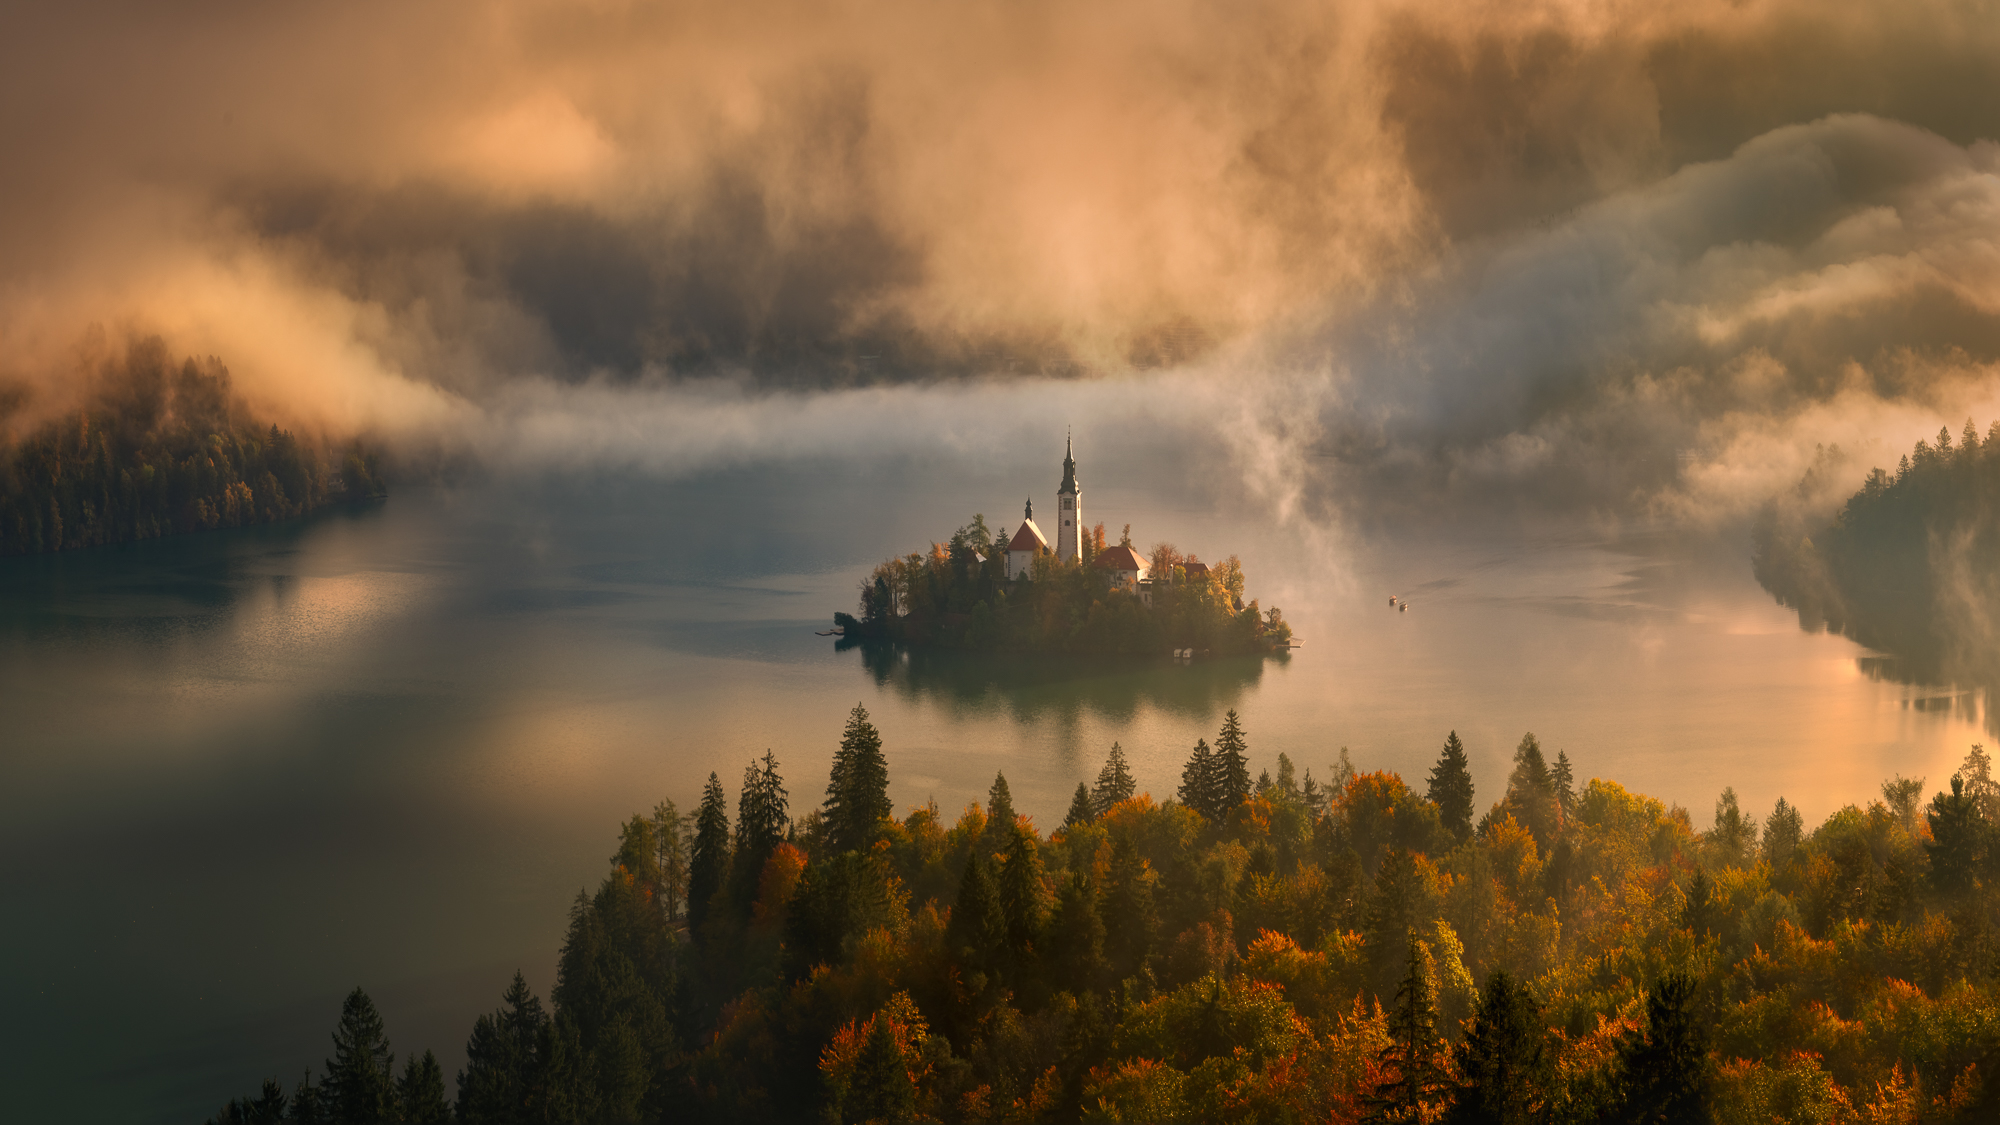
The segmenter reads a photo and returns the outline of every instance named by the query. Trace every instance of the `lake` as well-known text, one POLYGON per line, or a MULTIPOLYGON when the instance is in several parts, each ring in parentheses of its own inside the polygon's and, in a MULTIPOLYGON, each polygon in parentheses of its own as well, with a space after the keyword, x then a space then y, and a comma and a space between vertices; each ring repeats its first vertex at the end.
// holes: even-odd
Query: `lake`
POLYGON ((1156 797, 1172 792, 1188 747, 1239 711, 1259 770, 1282 751, 1323 779, 1344 745, 1360 769, 1395 769, 1419 785, 1449 729, 1465 738, 1483 806, 1499 795, 1515 742, 1529 729, 1578 769, 1687 806, 1701 828, 1726 784, 1761 818, 1782 793, 1815 821, 1900 772, 1939 786, 1989 722, 1981 693, 1897 683, 1851 641, 1804 631, 1750 579, 1744 536, 1482 518, 1341 529, 1275 522, 1224 489, 1189 492, 1146 472, 1083 469, 1085 515, 1216 558, 1241 555, 1255 596, 1283 607, 1305 647, 1274 659, 1057 659, 842 650, 818 635, 876 561, 944 537, 979 509, 993 526, 1018 524, 1020 478, 1054 492, 1053 461, 964 471, 890 458, 730 469, 692 478, 548 478, 400 488, 387 503, 296 523, 49 557, 0 559, 0 873, 6 1027, 0 1082, 24 1120, 194 1123, 272 1074, 291 1084, 327 1055, 342 996, 359 983, 378 1001, 396 1050, 434 1048, 452 1075, 475 1015, 492 1007, 517 966, 546 997, 570 899, 601 879, 620 821, 669 797, 688 810, 711 769, 734 795, 745 763, 771 748, 783 765, 795 814, 817 802, 847 710, 863 702, 884 734, 896 802, 962 808, 1005 770, 1018 808, 1050 830, 1116 739, 1156 797))

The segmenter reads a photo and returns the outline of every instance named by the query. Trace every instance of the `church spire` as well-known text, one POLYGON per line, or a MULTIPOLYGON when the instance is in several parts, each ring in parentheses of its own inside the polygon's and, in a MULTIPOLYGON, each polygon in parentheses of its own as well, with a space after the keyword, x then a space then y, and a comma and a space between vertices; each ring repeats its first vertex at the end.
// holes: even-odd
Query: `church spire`
POLYGON ((1024 519, 1032 519, 1032 500, 1030 496, 1026 502, 1024 514, 1024 519))
POLYGON ((1073 454, 1071 438, 1066 433, 1066 441, 1065 458, 1063 464, 1064 474, 1059 490, 1059 494, 1076 495, 1080 492, 1076 478, 1076 466, 1073 454))

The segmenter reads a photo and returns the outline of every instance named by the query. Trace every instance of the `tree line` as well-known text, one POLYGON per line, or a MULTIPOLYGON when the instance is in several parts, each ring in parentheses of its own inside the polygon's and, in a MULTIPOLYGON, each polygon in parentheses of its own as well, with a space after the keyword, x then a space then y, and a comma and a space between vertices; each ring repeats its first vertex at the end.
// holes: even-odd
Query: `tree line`
POLYGON ((1782 797, 1760 822, 1725 788, 1705 829, 1688 812, 1598 778, 1580 784, 1569 758, 1524 735, 1496 797, 1480 809, 1466 745, 1452 731, 1418 786, 1389 771, 1357 772, 1343 747, 1323 783, 1282 753, 1253 776, 1250 737, 1236 712, 1189 752, 1173 798, 1156 802, 1115 743, 1095 780, 1079 782, 1062 823, 1045 833, 1014 807, 1005 777, 952 818, 931 802, 895 815, 882 734, 859 705, 848 715, 822 797, 799 809, 771 751, 746 766, 734 803, 714 773, 689 816, 667 801, 626 821, 599 887, 576 898, 547 1008, 517 973, 496 1010, 475 1021, 449 1108, 429 1054, 396 1070, 378 1019, 359 989, 348 999, 321 1079, 230 1103, 214 1122, 1126 1122, 1906 1122, 1993 1119, 2000 1033, 2000 791, 1982 746, 1927 801, 1925 780, 1898 777, 1811 829, 1782 797))
MULTIPOLYGON (((1091 564, 1108 547, 1103 523, 1083 530, 1081 565, 1038 554, 1027 573, 1007 579, 1006 545, 977 514, 945 542, 932 542, 930 550, 884 561, 861 583, 858 615, 836 612, 834 621, 847 638, 978 650, 1104 653, 1160 653, 1183 648, 1220 654, 1270 652, 1289 647, 1293 634, 1280 609, 1244 601, 1245 579, 1240 560, 1233 556, 1211 568, 1167 542, 1155 544, 1150 553, 1151 598, 1114 587, 1111 574, 1091 564)), ((1129 524, 1117 545, 1132 547, 1129 524)))
MULTIPOLYGON (((375 455, 356 444, 333 457, 275 425, 258 422, 233 394, 228 370, 215 360, 172 362, 161 339, 135 341, 120 360, 99 369, 82 406, 62 416, 8 436, 0 451, 0 555, 38 553, 146 539, 198 530, 273 522, 293 518, 337 501, 383 496, 375 455)), ((9 423, 22 404, 0 398, 0 424, 9 423)))
POLYGON ((1968 418, 1956 443, 1948 427, 1941 428, 1934 442, 1920 440, 1892 474, 1876 467, 1830 520, 1815 519, 1804 503, 1844 461, 1838 447, 1823 450, 1794 493, 1766 504, 1754 529, 1754 567, 1759 581, 1811 626, 1824 626, 1908 658, 1919 672, 1934 676, 1970 673, 1988 679, 2000 674, 1989 636, 1962 628, 1970 621, 1983 620, 2000 600, 2000 570, 1990 561, 2000 556, 2000 423, 1991 425, 1984 440, 1968 418))

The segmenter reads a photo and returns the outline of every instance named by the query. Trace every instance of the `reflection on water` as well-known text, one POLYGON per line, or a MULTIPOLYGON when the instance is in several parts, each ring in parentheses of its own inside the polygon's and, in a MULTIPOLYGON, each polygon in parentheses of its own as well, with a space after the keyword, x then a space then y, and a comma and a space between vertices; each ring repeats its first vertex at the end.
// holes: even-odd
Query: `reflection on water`
POLYGON ((1283 665, 1291 654, 1192 659, 1163 657, 992 654, 842 640, 835 645, 840 652, 858 648, 862 664, 878 686, 911 701, 943 707, 960 719, 1003 713, 1016 722, 1074 719, 1087 713, 1101 720, 1127 724, 1148 707, 1177 717, 1207 719, 1237 706, 1247 691, 1259 683, 1267 659, 1283 665))
POLYGON ((2000 719, 1986 703, 1994 695, 1991 687, 1979 684, 1968 686, 1951 682, 1939 672, 1943 662, 1934 657, 1919 659, 1889 655, 1869 655, 1857 658, 1856 665, 1870 681, 1908 685, 1912 690, 1904 695, 1903 705, 1911 710, 1950 716, 1964 723, 1982 726, 1989 733, 2000 738, 2000 719))

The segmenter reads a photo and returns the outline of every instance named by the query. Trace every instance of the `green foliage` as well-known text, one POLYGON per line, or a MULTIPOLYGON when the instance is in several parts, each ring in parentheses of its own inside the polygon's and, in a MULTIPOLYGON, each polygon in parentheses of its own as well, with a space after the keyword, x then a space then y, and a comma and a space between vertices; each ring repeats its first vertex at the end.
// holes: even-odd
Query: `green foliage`
POLYGON ((851 713, 834 758, 824 807, 829 846, 836 851, 867 849, 877 838, 881 824, 894 813, 887 793, 888 773, 879 732, 873 726, 864 707, 859 702, 851 713))
POLYGON ((391 1119, 396 1103, 393 1073, 394 1061, 380 1015, 363 990, 357 986, 344 1001, 339 1025, 333 1034, 334 1056, 325 1062, 325 1077, 320 1087, 328 1118, 335 1125, 371 1125, 391 1119))
POLYGON ((1132 798, 1137 790, 1136 780, 1130 771, 1126 758, 1119 743, 1115 741, 1091 791, 1090 797, 1093 815, 1100 818, 1116 805, 1132 798))
POLYGON ((1620 1052, 1628 1121, 1697 1125, 1710 1119, 1707 1045, 1695 1007, 1695 981, 1685 973, 1669 973, 1660 978, 1647 993, 1645 1025, 1620 1052))
POLYGON ((1089 787, 1084 782, 1079 782, 1075 793, 1062 825, 1065 831, 1093 822, 1098 815, 1091 798, 1089 787))
POLYGON ((716 774, 711 771, 695 819, 696 832, 690 854, 688 912, 690 930, 699 933, 709 916, 714 899, 725 889, 731 864, 730 833, 726 797, 716 774))
POLYGON ((1448 1121, 1455 1125, 1522 1125, 1539 1120, 1549 1096, 1551 1076, 1544 1041, 1549 1033, 1538 1006, 1525 985, 1517 984, 1504 969, 1496 969, 1489 977, 1464 1040, 1457 1046, 1455 1058, 1460 1083, 1448 1121))
MULTIPOLYGON (((157 337, 134 341, 121 358, 100 364, 78 409, 18 436, 0 450, 0 555, 46 552, 290 519, 337 501, 382 496, 374 455, 356 447, 342 451, 318 448, 269 423, 254 419, 232 393, 228 371, 212 359, 201 365, 189 358, 176 369, 157 337)), ((9 403, 0 398, 0 432, 7 430, 9 403)))
POLYGON ((1474 789, 1467 755, 1454 729, 1448 735, 1437 763, 1430 774, 1427 796, 1437 808, 1444 826, 1459 840, 1465 840, 1471 836, 1474 789))

